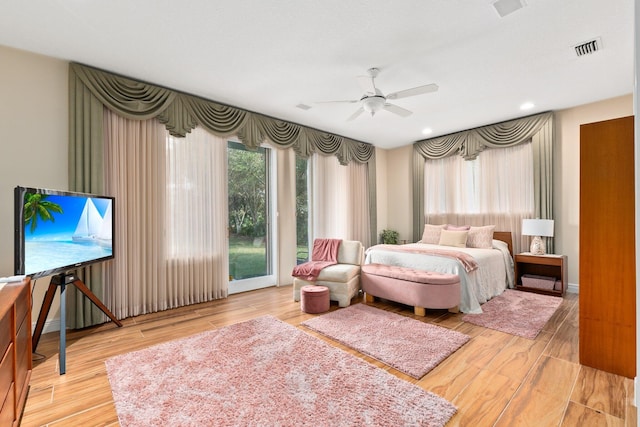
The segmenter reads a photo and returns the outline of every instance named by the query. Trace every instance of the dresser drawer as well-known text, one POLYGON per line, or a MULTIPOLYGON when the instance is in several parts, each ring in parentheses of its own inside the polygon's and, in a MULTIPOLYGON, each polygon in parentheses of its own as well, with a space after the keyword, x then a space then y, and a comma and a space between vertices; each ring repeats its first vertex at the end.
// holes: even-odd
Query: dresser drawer
POLYGON ((17 377, 16 375, 17 390, 20 391, 23 383, 25 382, 26 374, 31 368, 30 363, 31 359, 31 355, 28 351, 29 345, 29 336, 27 327, 22 327, 18 332, 16 344, 17 361, 17 377))
POLYGON ((15 303, 16 315, 16 325, 20 325, 25 318, 29 308, 31 307, 30 300, 30 294, 31 290, 29 286, 24 286, 21 291, 17 298, 15 303))
POLYGON ((16 418, 15 403, 15 395, 14 393, 13 382, 1 407, 0 412, 0 426, 11 426, 16 418))
POLYGON ((13 372, 14 368, 13 364, 14 360, 13 355, 14 348, 12 342, 4 354, 0 363, 0 401, 5 401, 13 383, 13 372))
POLYGON ((0 319, 0 331, 3 331, 0 334, 0 355, 4 355, 12 340, 12 330, 13 332, 12 317, 13 309, 9 309, 0 319))

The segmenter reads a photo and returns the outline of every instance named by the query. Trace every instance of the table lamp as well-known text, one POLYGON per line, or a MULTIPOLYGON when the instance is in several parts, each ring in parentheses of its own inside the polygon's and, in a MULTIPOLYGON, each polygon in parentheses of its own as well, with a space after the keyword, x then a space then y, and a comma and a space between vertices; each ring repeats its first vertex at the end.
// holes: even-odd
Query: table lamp
POLYGON ((546 252, 546 246, 544 240, 541 239, 542 236, 547 237, 553 237, 554 233, 554 220, 542 219, 523 219, 522 224, 522 235, 534 236, 531 242, 530 252, 535 255, 544 255, 546 252))

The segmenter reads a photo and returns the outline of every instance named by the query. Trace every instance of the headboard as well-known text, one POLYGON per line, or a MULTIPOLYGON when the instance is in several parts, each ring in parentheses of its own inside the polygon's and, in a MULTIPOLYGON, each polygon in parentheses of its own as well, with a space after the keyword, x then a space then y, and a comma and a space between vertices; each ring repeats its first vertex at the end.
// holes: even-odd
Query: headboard
POLYGON ((494 231, 493 237, 494 239, 503 241, 503 242, 507 243, 510 254, 513 256, 512 233, 509 231, 506 232, 502 231, 494 231))

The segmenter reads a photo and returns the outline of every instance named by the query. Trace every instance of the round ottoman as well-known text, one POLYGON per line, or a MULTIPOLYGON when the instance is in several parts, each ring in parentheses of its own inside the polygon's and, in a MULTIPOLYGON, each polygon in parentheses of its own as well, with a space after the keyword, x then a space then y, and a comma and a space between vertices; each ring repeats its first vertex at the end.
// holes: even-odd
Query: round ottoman
POLYGON ((312 314, 321 313, 328 311, 330 306, 330 301, 329 288, 325 286, 313 285, 305 285, 300 290, 300 295, 301 309, 303 312, 312 314))

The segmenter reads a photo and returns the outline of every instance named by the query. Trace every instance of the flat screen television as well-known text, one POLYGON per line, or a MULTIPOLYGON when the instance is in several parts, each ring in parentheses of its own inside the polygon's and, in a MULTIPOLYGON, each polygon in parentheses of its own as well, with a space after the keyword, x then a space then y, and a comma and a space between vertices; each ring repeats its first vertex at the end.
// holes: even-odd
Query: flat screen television
POLYGON ((65 273, 90 264, 114 258, 113 241, 115 226, 113 215, 116 200, 112 197, 81 193, 35 188, 16 187, 14 193, 14 218, 15 232, 14 243, 15 249, 14 258, 16 275, 26 275, 34 278, 65 273))

